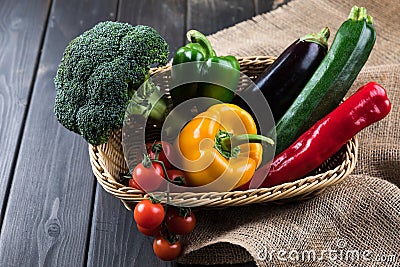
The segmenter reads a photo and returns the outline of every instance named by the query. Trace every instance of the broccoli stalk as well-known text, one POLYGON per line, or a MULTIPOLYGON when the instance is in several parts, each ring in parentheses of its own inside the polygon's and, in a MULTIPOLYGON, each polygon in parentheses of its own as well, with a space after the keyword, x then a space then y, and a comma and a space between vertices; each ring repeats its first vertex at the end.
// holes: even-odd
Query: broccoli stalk
MULTIPOLYGON (((153 28, 141 25, 133 26, 126 23, 112 22, 108 21, 99 23, 70 42, 65 50, 55 78, 56 95, 54 108, 54 112, 59 122, 68 129, 81 135, 90 144, 97 145, 107 142, 111 132, 122 127, 126 108, 135 94, 137 87, 148 78, 150 66, 154 64, 165 65, 168 59, 169 50, 166 42, 153 28)), ((148 112, 149 116, 159 121, 164 118, 166 109, 164 101, 159 101, 154 109, 148 112)), ((158 87, 151 86, 149 90, 158 90, 158 87)), ((147 108, 142 106, 138 109, 147 108)))
POLYGON ((150 79, 146 79, 144 83, 136 90, 127 107, 125 114, 125 116, 140 115, 146 118, 149 117, 159 122, 165 119, 165 115, 167 111, 167 105, 162 97, 162 93, 158 86, 155 85, 150 79))

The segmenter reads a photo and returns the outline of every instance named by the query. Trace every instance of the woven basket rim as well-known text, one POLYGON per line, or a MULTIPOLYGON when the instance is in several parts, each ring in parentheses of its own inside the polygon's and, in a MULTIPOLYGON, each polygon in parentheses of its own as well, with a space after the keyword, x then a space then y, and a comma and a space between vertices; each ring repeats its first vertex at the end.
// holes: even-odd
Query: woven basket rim
MULTIPOLYGON (((346 159, 339 165, 332 169, 322 173, 302 178, 296 181, 282 184, 268 188, 251 189, 242 191, 216 192, 212 192, 196 193, 192 192, 176 193, 170 193, 171 204, 180 205, 188 205, 208 207, 239 206, 253 204, 260 204, 273 201, 278 202, 282 200, 294 198, 299 199, 307 199, 309 195, 314 193, 320 190, 320 192, 327 187, 339 183, 352 172, 355 167, 357 159, 358 140, 355 135, 346 145, 346 159)), ((123 201, 133 203, 138 202, 144 199, 148 199, 151 195, 139 190, 121 184, 105 172, 100 163, 98 147, 89 145, 90 159, 95 176, 97 180, 105 190, 123 201)), ((166 197, 160 200, 166 204, 166 197)))
MULTIPOLYGON (((321 192, 327 187, 339 183, 352 172, 355 167, 357 160, 358 140, 355 136, 345 144, 343 160, 333 168, 324 172, 302 178, 296 181, 279 185, 269 188, 252 189, 243 191, 215 192, 193 193, 194 192, 174 193, 169 193, 169 203, 173 205, 192 206, 199 206, 208 208, 215 207, 237 206, 266 203, 272 201, 276 202, 285 201, 289 199, 305 199, 321 192)), ((93 172, 97 180, 103 189, 122 201, 127 209, 131 210, 134 204, 142 200, 150 197, 150 195, 142 191, 124 185, 118 182, 119 177, 113 177, 107 169, 107 164, 117 165, 116 161, 121 161, 123 157, 120 147, 120 140, 113 133, 114 139, 110 138, 108 143, 98 146, 89 145, 89 154, 93 172)), ((271 64, 275 59, 275 57, 267 56, 250 56, 248 57, 237 57, 240 64, 245 65, 249 68, 257 68, 266 64, 271 64)), ((168 65, 160 68, 151 69, 152 74, 167 70, 172 66, 168 65)), ((165 196, 160 200, 165 203, 167 200, 165 196)))

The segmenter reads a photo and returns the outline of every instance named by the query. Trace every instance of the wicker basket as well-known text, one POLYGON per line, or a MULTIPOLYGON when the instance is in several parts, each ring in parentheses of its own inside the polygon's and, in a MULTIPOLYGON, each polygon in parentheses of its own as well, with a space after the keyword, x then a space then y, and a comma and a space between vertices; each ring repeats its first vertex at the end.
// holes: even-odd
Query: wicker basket
MULTIPOLYGON (((276 186, 271 188, 255 189, 244 191, 220 192, 195 193, 191 192, 179 193, 171 193, 169 196, 171 204, 186 206, 217 207, 236 206, 246 205, 266 202, 309 198, 321 192, 327 187, 341 182, 345 177, 351 173, 355 166, 357 159, 358 142, 355 136, 336 154, 307 176, 297 181, 276 186)), ((121 130, 111 134, 108 143, 98 146, 89 145, 90 160, 93 171, 98 181, 105 190, 121 200, 128 210, 132 210, 137 202, 149 197, 145 192, 128 187, 119 182, 121 173, 126 173, 128 169, 122 150, 121 137, 121 130)), ((242 72, 252 79, 256 78, 263 70, 273 62, 274 58, 270 57, 246 57, 244 58, 239 58, 242 72)), ((157 69, 153 69, 152 73, 159 72, 168 67, 157 69)), ((166 202, 166 198, 162 201, 166 202)))

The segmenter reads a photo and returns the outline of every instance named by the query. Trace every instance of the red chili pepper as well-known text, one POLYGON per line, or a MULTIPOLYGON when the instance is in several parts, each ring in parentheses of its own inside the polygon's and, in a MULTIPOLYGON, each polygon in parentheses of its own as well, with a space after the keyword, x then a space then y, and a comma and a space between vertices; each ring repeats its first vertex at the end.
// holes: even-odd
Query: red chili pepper
MULTIPOLYGON (((370 82, 362 87, 329 114, 319 121, 297 139, 292 145, 275 157, 272 163, 267 177, 259 187, 270 187, 288 182, 294 181, 304 176, 319 166, 325 161, 335 154, 344 144, 360 131, 373 123, 382 119, 388 114, 391 109, 391 104, 387 96, 386 90, 378 84, 374 82, 370 82)), ((261 167, 255 174, 256 180, 265 175, 265 171, 261 167)))

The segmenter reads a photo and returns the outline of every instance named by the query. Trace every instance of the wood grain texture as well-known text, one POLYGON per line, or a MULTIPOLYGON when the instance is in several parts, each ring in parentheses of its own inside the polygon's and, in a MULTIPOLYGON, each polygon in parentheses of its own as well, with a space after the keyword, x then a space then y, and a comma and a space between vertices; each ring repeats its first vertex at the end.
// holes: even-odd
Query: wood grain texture
MULTIPOLYGON (((152 248, 152 239, 143 235, 137 230, 136 225, 133 219, 133 214, 126 209, 119 200, 107 193, 100 186, 96 192, 96 196, 94 208, 88 255, 88 265, 91 266, 162 266, 175 266, 175 262, 164 262, 158 259, 154 254, 152 248)), ((118 21, 127 22, 133 25, 144 24, 154 28, 165 38, 169 45, 171 53, 182 45, 185 31, 185 1, 180 1, 173 0, 163 1, 151 0, 135 1, 121 0, 119 4, 118 21)))
POLYGON ((0 164, 0 205, 7 200, 0 238, 0 266, 176 266, 176 264, 159 261, 152 252, 152 240, 140 234, 135 226, 132 216, 117 199, 105 192, 95 181, 90 167, 86 141, 62 127, 56 120, 53 113, 55 92, 53 80, 64 49, 71 40, 100 21, 116 19, 134 24, 145 24, 153 27, 169 42, 171 54, 186 42, 185 35, 188 28, 196 27, 206 34, 214 32, 255 15, 255 1, 241 0, 168 0, 164 1, 150 0, 52 0, 16 0, 1 0, 0 11, 0 152, 2 156, 0 164), (12 181, 10 191, 7 186, 8 181, 12 181))
POLYGON ((255 10, 256 14, 260 14, 268 12, 277 8, 289 2, 291 0, 254 0, 255 10))
MULTIPOLYGON (((14 158, 18 150, 20 132, 24 122, 24 114, 29 100, 30 90, 33 81, 42 39, 43 30, 46 26, 45 24, 50 5, 50 0, 26 1, 4 0, 1 1, 0 16, 0 151, 1 155, 0 166, 0 208, 3 206, 6 195, 7 185, 13 170, 14 158)), ((0 214, 1 221, 3 214, 0 214)))
MULTIPOLYGON (((254 263, 256 262, 246 262, 248 263, 232 264, 225 264, 211 265, 207 265, 207 267, 254 267, 258 266, 254 263)), ((178 264, 178 267, 205 267, 205 265, 200 265, 194 264, 188 265, 178 264)))
POLYGON ((150 26, 156 29, 169 45, 170 49, 170 59, 173 55, 174 51, 185 43, 185 38, 186 30, 185 26, 186 0, 166 0, 162 1, 158 0, 120 0, 118 19, 120 21, 127 22, 133 25, 142 24, 150 26))
POLYGON ((168 267, 175 266, 174 263, 160 261, 155 255, 152 248, 153 238, 145 236, 138 231, 133 217, 133 213, 128 211, 119 200, 110 194, 99 188, 96 192, 96 202, 93 217, 90 248, 89 249, 88 266, 98 267, 119 266, 142 267, 142 266, 163 267, 168 267))
POLYGON ((253 1, 245 0, 188 0, 188 8, 187 23, 188 29, 195 29, 207 35, 227 27, 232 26, 237 23, 255 16, 253 1))
POLYGON ((99 21, 114 18, 117 5, 116 1, 104 0, 94 0, 86 1, 74 0, 66 1, 58 0, 53 3, 38 71, 14 176, 0 238, 0 266, 82 266, 85 261, 87 240, 91 218, 91 206, 95 183, 88 159, 87 145, 81 137, 68 131, 57 122, 53 113, 53 106, 55 95, 55 90, 53 80, 64 49, 70 40, 99 21))
MULTIPOLYGON (((89 248, 88 259, 88 266, 176 266, 177 264, 173 262, 169 263, 158 260, 154 255, 152 248, 152 238, 143 236, 136 228, 132 212, 128 211, 119 200, 107 193, 102 188, 98 188, 96 194, 89 248)), ((185 35, 187 28, 185 18, 186 5, 185 1, 173 1, 169 0, 163 2, 155 0, 147 1, 137 1, 121 0, 119 4, 118 21, 127 22, 133 25, 142 24, 148 25, 153 27, 165 38, 169 45, 172 53, 186 42, 185 35)), ((214 9, 205 10, 203 6, 202 12, 206 14, 212 13, 212 16, 218 16, 221 14, 227 14, 226 8, 227 2, 224 2, 223 9, 220 5, 214 9)), ((252 16, 254 12, 252 4, 251 9, 249 13, 248 7, 243 7, 246 11, 237 14, 233 21, 236 22, 244 17, 252 16), (242 13, 246 13, 246 16, 241 16, 242 13)), ((213 32, 228 25, 220 22, 220 24, 212 24, 208 26, 213 32)), ((192 22, 199 25, 204 22, 201 18, 195 17, 192 22)), ((251 263, 243 266, 255 266, 251 263)), ((239 4, 232 1, 231 5, 239 4)), ((244 4, 244 1, 235 1, 244 4)), ((236 7, 240 10, 241 7, 236 7)))

